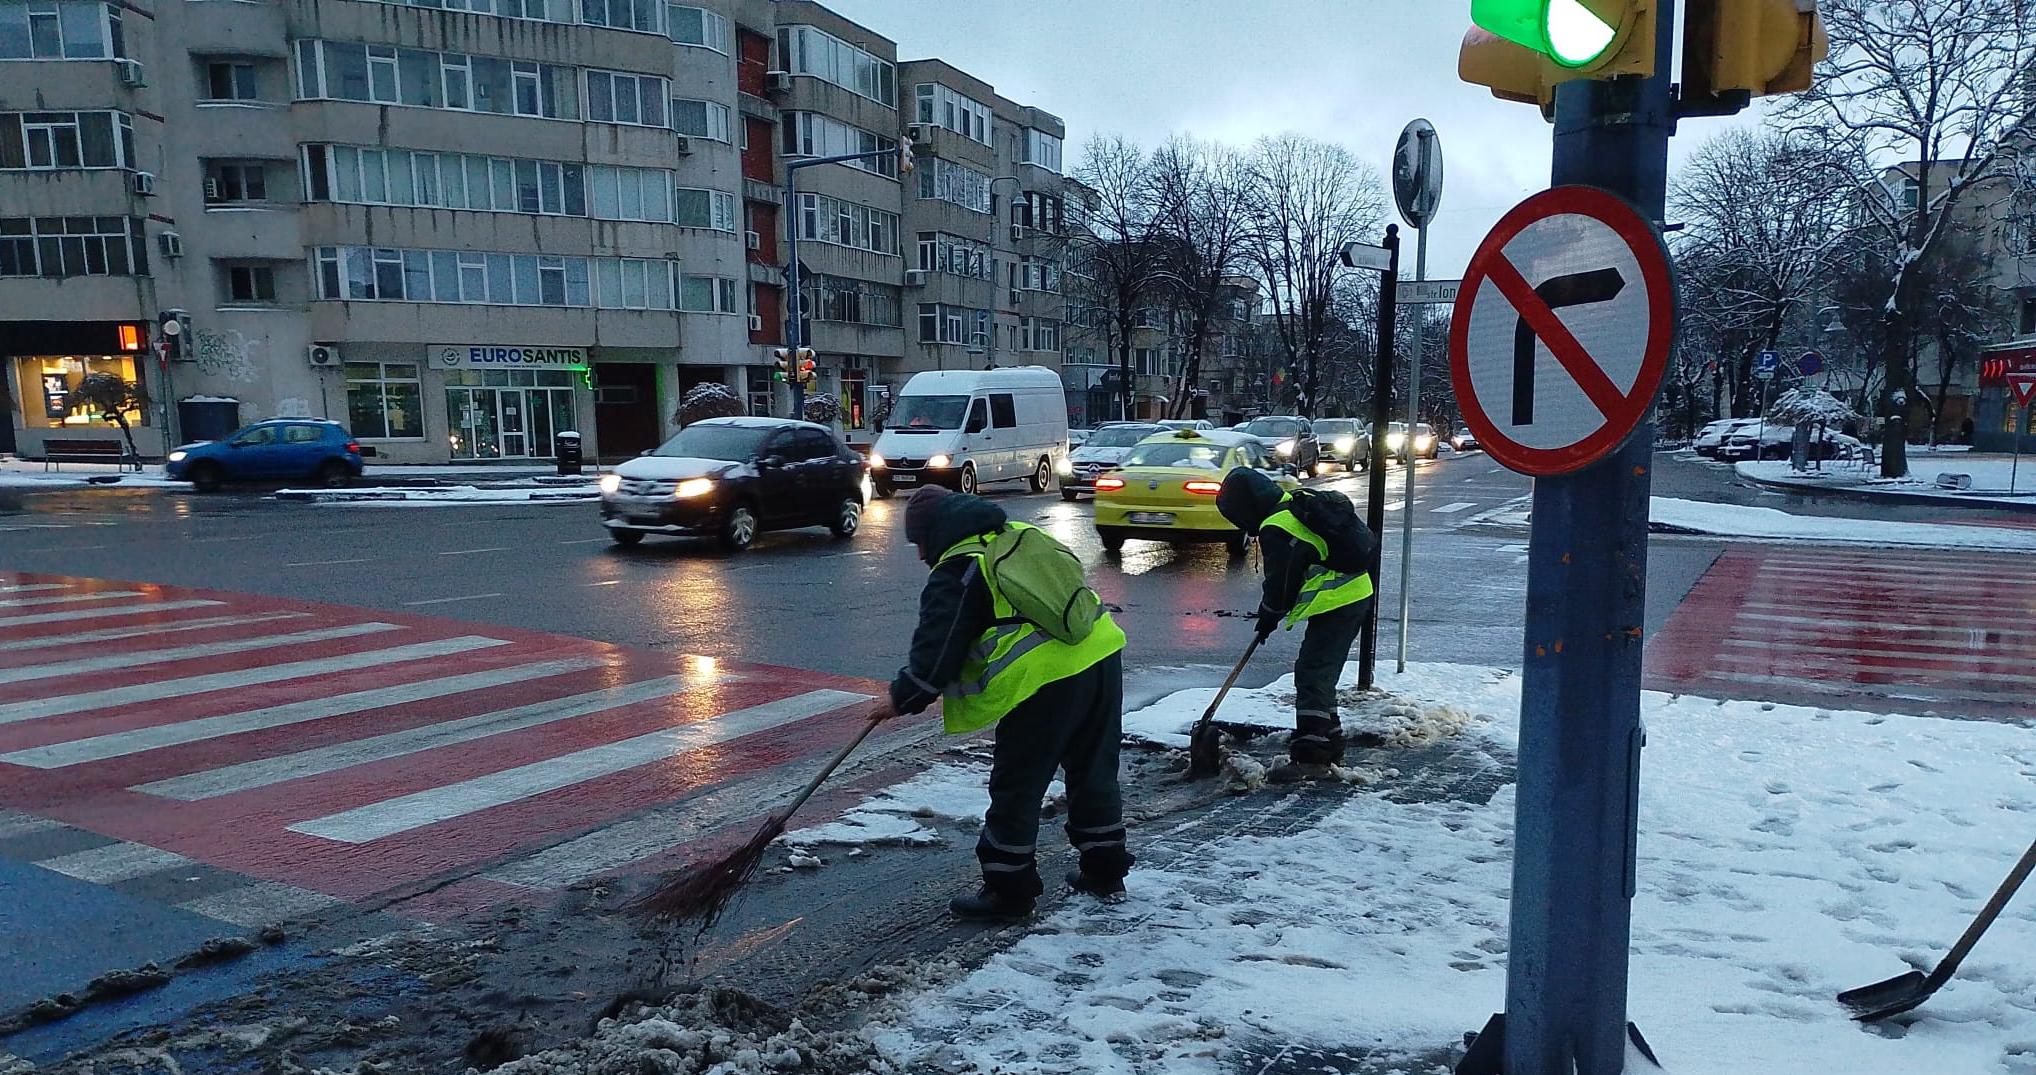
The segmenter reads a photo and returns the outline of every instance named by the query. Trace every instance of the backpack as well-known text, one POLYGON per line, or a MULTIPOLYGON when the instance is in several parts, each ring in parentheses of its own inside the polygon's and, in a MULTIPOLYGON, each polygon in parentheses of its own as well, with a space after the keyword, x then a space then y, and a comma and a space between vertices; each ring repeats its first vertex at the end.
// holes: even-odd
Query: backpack
POLYGON ((1371 570, 1371 564, 1378 551, 1378 540, 1359 516, 1353 504, 1344 494, 1333 491, 1294 490, 1285 506, 1308 529, 1322 538, 1327 546, 1326 566, 1333 570, 1349 574, 1362 574, 1371 570))
POLYGON ((1084 570, 1076 555, 1044 531, 1030 526, 1005 526, 987 543, 980 562, 983 572, 1021 619, 1034 625, 1059 642, 1075 644, 1087 639, 1101 615, 1100 595, 1087 586, 1084 570))

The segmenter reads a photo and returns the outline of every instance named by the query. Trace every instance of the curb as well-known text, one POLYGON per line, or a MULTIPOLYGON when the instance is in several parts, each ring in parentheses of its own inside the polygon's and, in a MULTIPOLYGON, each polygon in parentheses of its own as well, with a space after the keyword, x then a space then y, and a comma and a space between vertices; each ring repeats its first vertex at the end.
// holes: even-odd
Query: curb
POLYGON ((1852 488, 1835 488, 1752 476, 1734 471, 1736 480, 1758 487, 1801 495, 1820 496, 1866 502, 1898 501, 1907 504, 1950 507, 1963 510, 1977 510, 2036 515, 2036 500, 2022 502, 1961 499, 1935 494, 1904 491, 1874 491, 1852 488))
POLYGON ((274 499, 281 501, 323 503, 415 501, 445 504, 512 505, 519 503, 561 501, 592 501, 600 496, 599 490, 534 490, 523 501, 491 499, 463 500, 412 496, 405 488, 381 488, 358 490, 283 490, 272 494, 274 499))

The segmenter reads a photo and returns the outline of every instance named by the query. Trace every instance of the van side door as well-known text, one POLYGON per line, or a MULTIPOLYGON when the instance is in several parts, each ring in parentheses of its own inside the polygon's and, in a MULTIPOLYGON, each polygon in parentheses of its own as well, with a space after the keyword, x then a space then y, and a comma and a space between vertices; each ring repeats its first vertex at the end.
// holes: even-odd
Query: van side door
POLYGON ((1009 392, 996 392, 989 395, 993 445, 991 450, 996 464, 994 478, 1003 480, 1020 477, 1029 471, 1029 465, 1020 462, 1025 445, 1017 417, 1015 396, 1009 392))

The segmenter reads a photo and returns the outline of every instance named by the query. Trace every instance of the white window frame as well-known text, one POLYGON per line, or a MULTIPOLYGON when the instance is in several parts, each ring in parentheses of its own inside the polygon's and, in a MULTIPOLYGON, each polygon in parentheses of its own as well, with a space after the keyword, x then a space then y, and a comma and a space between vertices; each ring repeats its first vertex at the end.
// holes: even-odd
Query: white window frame
POLYGON ((674 3, 666 3, 666 34, 672 41, 683 46, 705 48, 725 56, 732 55, 732 40, 733 36, 729 22, 725 17, 711 10, 693 5, 674 3), (681 10, 700 13, 702 20, 702 37, 706 40, 699 42, 690 41, 676 36, 676 22, 671 13, 681 10))

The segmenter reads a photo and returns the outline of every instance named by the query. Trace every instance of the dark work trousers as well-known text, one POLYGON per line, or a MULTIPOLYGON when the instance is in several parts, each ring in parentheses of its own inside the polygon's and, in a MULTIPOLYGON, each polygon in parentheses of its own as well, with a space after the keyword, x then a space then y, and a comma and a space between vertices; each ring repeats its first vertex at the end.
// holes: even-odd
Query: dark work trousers
POLYGON ((1305 621, 1305 632, 1295 664, 1296 732, 1290 747, 1290 756, 1296 763, 1313 764, 1341 763, 1345 750, 1337 703, 1337 684, 1361 630, 1370 599, 1311 617, 1305 621))
POLYGON ((1120 880, 1134 863, 1126 848, 1119 771, 1122 694, 1122 653, 1109 657, 1081 673, 1049 684, 1008 714, 996 727, 993 767, 989 784, 991 801, 976 848, 987 888, 1028 899, 1044 891, 1034 858, 1044 796, 1057 769, 1064 771, 1068 802, 1066 833, 1079 854, 1082 872, 1095 879, 1120 880))

